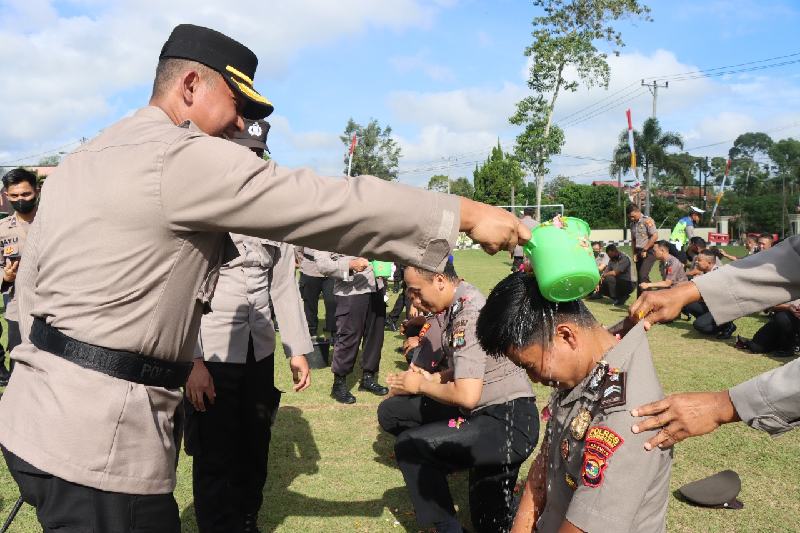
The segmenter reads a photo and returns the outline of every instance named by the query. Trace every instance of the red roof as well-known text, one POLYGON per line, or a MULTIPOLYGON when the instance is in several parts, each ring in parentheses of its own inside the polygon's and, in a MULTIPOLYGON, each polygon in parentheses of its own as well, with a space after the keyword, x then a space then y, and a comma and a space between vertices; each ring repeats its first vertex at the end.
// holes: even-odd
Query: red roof
POLYGON ((591 183, 592 186, 611 186, 617 188, 618 186, 618 181, 616 180, 596 180, 591 183))

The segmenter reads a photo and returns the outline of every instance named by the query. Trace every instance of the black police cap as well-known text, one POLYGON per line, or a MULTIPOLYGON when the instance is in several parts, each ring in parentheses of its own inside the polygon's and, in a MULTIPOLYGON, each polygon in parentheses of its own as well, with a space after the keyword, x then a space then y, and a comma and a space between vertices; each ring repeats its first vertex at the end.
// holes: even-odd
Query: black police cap
POLYGON ((709 477, 686 484, 678 489, 681 495, 689 502, 697 505, 714 508, 742 509, 744 505, 737 498, 741 489, 741 481, 737 473, 731 470, 725 470, 709 477))
POLYGON ((258 120, 254 120, 244 119, 244 128, 233 135, 230 140, 238 144, 246 147, 269 151, 267 144, 266 144, 268 133, 270 129, 270 124, 266 121, 262 119, 258 120))
POLYGON ((272 104, 253 87, 253 80, 258 62, 257 56, 247 47, 235 40, 215 30, 190 24, 182 24, 175 27, 162 48, 159 59, 176 58, 197 61, 219 72, 233 89, 245 98, 246 104, 243 114, 245 118, 256 120, 261 119, 271 114, 274 108, 272 104))

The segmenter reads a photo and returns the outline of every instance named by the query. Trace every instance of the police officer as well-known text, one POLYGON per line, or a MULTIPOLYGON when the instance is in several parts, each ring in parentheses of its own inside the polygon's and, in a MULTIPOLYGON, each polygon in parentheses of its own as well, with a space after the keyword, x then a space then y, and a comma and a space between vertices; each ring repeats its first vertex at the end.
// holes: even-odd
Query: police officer
POLYGON ((346 381, 347 377, 353 370, 359 349, 363 345, 361 363, 363 372, 358 389, 381 396, 388 394, 388 389, 378 383, 377 377, 379 369, 384 338, 384 325, 386 314, 386 308, 384 298, 386 288, 384 278, 376 277, 369 261, 363 258, 319 251, 315 251, 314 258, 321 274, 335 278, 334 293, 336 304, 337 336, 331 366, 334 377, 331 395, 337 402, 345 404, 356 403, 356 398, 349 391, 346 381))
POLYGON ((541 416, 547 423, 544 444, 531 469, 512 532, 598 531, 629 532, 664 532, 669 495, 669 478, 672 459, 670 450, 646 455, 641 448, 647 437, 630 431, 633 418, 629 411, 632 406, 663 397, 643 326, 633 327, 620 341, 597 322, 581 301, 554 303, 543 298, 533 275, 518 273, 507 277, 494 288, 481 313, 477 330, 481 345, 491 354, 526 369, 531 380, 556 388, 541 416))
MULTIPOLYGON (((532 229, 538 226, 538 221, 533 218, 535 211, 533 207, 525 207, 523 211, 523 216, 520 222, 530 229, 532 229)), ((523 247, 518 245, 513 252, 512 264, 511 268, 512 272, 517 272, 524 261, 524 254, 523 247)))
MULTIPOLYGON (((305 354, 313 350, 295 278, 293 246, 238 234, 230 234, 240 256, 221 266, 210 313, 203 315, 193 368, 186 385, 186 450, 193 458, 193 496, 198 528, 202 533, 257 532, 257 519, 266 478, 272 424, 277 413, 281 394, 274 386, 274 350, 276 345, 274 322, 269 303, 273 299, 276 314, 282 325, 281 342, 296 381, 294 389, 299 392, 310 386, 310 376, 305 354)), ((231 140, 263 156, 269 124, 265 121, 245 120, 245 128, 231 140)))
POLYGON ((670 240, 676 247, 681 252, 694 235, 694 229, 700 222, 705 211, 694 206, 690 206, 689 215, 680 218, 674 227, 670 236, 670 240))
POLYGON ((490 533, 507 531, 512 521, 512 493, 520 466, 529 456, 538 441, 538 419, 533 391, 525 373, 506 359, 490 357, 478 343, 475 326, 485 298, 475 287, 459 278, 449 262, 441 274, 409 267, 405 274, 410 299, 415 307, 434 314, 442 332, 442 347, 448 362, 446 370, 426 372, 416 368, 386 378, 395 396, 382 402, 378 409, 378 420, 384 430, 396 436, 395 455, 413 503, 419 525, 433 524, 439 533, 461 532, 447 482, 447 475, 455 471, 469 470, 469 501, 472 523, 476 531, 490 533))
POLYGON ((150 105, 104 129, 101 134, 66 157, 47 180, 17 278, 22 343, 11 354, 18 363, 0 402, 0 437, 6 462, 26 501, 36 506, 38 519, 46 529, 69 523, 75 529, 122 532, 148 528, 168 533, 180 531, 178 511, 174 497, 176 449, 174 421, 195 348, 202 312, 208 309, 220 265, 231 259, 229 231, 353 254, 365 253, 430 268, 441 268, 460 229, 493 252, 509 248, 530 235, 508 212, 465 199, 423 191, 367 177, 344 180, 321 177, 309 170, 286 170, 222 138, 243 129, 243 118, 260 119, 272 112, 272 106, 252 85, 258 59, 248 48, 219 32, 194 25, 178 25, 160 53, 150 105), (322 214, 309 222, 307 206, 314 206, 322 214))
POLYGON ((668 288, 688 280, 683 264, 677 258, 670 254, 670 242, 663 240, 656 242, 653 248, 656 259, 660 262, 660 273, 662 280, 658 282, 642 283, 639 287, 644 290, 651 289, 655 289, 668 288))
MULTIPOLYGON (((7 338, 7 352, 9 353, 20 343, 19 316, 15 285, 16 277, 30 226, 35 217, 38 203, 38 188, 36 174, 23 168, 16 168, 6 173, 2 178, 4 194, 14 211, 10 216, 0 220, 0 245, 3 255, 3 271, 2 288, 6 319, 8 327, 7 338)), ((7 386, 13 362, 11 362, 9 371, 5 367, 5 354, 0 351, 0 386, 7 386)))
MULTIPOLYGON (((776 436, 800 426, 800 358, 724 391, 672 394, 663 400, 638 407, 633 412, 634 416, 646 416, 651 417, 633 426, 633 432, 643 432, 658 428, 664 428, 646 442, 645 448, 651 450, 669 447, 687 438, 710 433, 723 424, 742 421, 753 427, 776 436)), ((800 236, 792 236, 770 250, 737 261, 670 290, 644 294, 630 309, 630 316, 636 319, 643 318, 650 323, 669 321, 675 317, 683 306, 703 299, 717 322, 727 322, 800 297, 800 236)))
POLYGON ((321 274, 314 260, 314 249, 296 246, 295 253, 300 270, 299 288, 304 304, 304 310, 311 338, 317 337, 318 327, 319 299, 321 294, 323 298, 325 310, 325 323, 322 330, 334 338, 336 333, 335 300, 333 292, 334 279, 321 274))
POLYGON ((641 210, 634 204, 630 204, 626 209, 631 225, 631 245, 634 252, 634 259, 636 267, 637 279, 637 295, 641 294, 642 289, 641 284, 650 282, 650 272, 656 261, 654 253, 653 247, 658 238, 658 233, 654 220, 650 217, 642 214, 641 210))
POLYGON ((608 296, 616 306, 620 306, 624 305, 633 290, 633 283, 631 279, 631 262, 629 257, 618 249, 616 245, 612 243, 606 246, 606 253, 608 256, 608 263, 604 271, 601 275, 601 280, 599 290, 594 297, 608 296))

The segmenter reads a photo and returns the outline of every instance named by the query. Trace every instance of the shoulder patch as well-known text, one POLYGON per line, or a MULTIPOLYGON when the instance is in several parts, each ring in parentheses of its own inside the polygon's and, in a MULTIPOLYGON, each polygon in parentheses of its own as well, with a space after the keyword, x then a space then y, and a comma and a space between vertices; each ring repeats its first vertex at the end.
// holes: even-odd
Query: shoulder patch
POLYGON ((604 478, 604 472, 608 465, 608 460, 625 441, 615 432, 607 427, 599 426, 589 428, 586 439, 581 476, 584 485, 591 488, 596 488, 602 485, 604 478))
POLYGON ((600 401, 601 408, 609 408, 623 406, 626 402, 626 372, 612 370, 606 375, 601 392, 600 401))
POLYGON ((645 224, 648 226, 653 226, 655 225, 653 220, 652 218, 649 218, 645 219, 645 224))

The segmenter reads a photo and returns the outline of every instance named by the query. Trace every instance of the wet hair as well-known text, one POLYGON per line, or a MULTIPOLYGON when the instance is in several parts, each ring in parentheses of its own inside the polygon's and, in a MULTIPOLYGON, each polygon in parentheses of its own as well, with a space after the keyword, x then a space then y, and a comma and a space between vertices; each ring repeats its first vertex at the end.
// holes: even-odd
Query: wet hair
POLYGON ((714 261, 719 258, 720 258, 721 254, 718 249, 707 248, 700 251, 698 255, 702 255, 710 259, 708 260, 714 261))
POLYGON ((701 247, 706 247, 707 245, 706 241, 701 237, 697 236, 695 236, 690 238, 690 244, 692 244, 701 247))
POLYGON ((517 272, 508 276, 494 287, 479 314, 476 330, 479 342, 484 351, 493 356, 500 357, 536 343, 545 347, 551 344, 556 326, 561 323, 570 322, 584 328, 592 328, 598 323, 581 300, 558 303, 552 302, 544 298, 540 291, 535 277, 531 273, 517 272))
POLYGON ((164 58, 159 60, 156 70, 151 97, 160 97, 167 93, 177 77, 181 75, 187 70, 196 70, 201 76, 206 83, 212 84, 216 82, 215 70, 201 63, 192 60, 176 58, 164 58))
MULTIPOLYGON (((442 273, 446 279, 452 282, 456 282, 461 281, 456 271, 452 261, 448 260, 445 265, 444 269, 442 273)), ((428 281, 431 281, 437 272, 420 268, 420 267, 413 266, 412 268, 424 278, 428 281)))
POLYGON ((616 244, 612 243, 611 243, 606 246, 605 250, 607 253, 610 252, 614 252, 618 251, 616 244))
POLYGON ((664 240, 660 240, 656 241, 655 246, 658 246, 668 251, 670 251, 670 244, 668 241, 664 240))
POLYGON ((2 183, 5 188, 25 182, 29 183, 35 191, 37 187, 37 176, 35 173, 23 168, 15 168, 6 173, 2 178, 2 183))
POLYGON ((628 207, 625 208, 625 212, 630 215, 631 213, 635 213, 637 211, 641 211, 641 209, 635 204, 628 204, 628 207))

